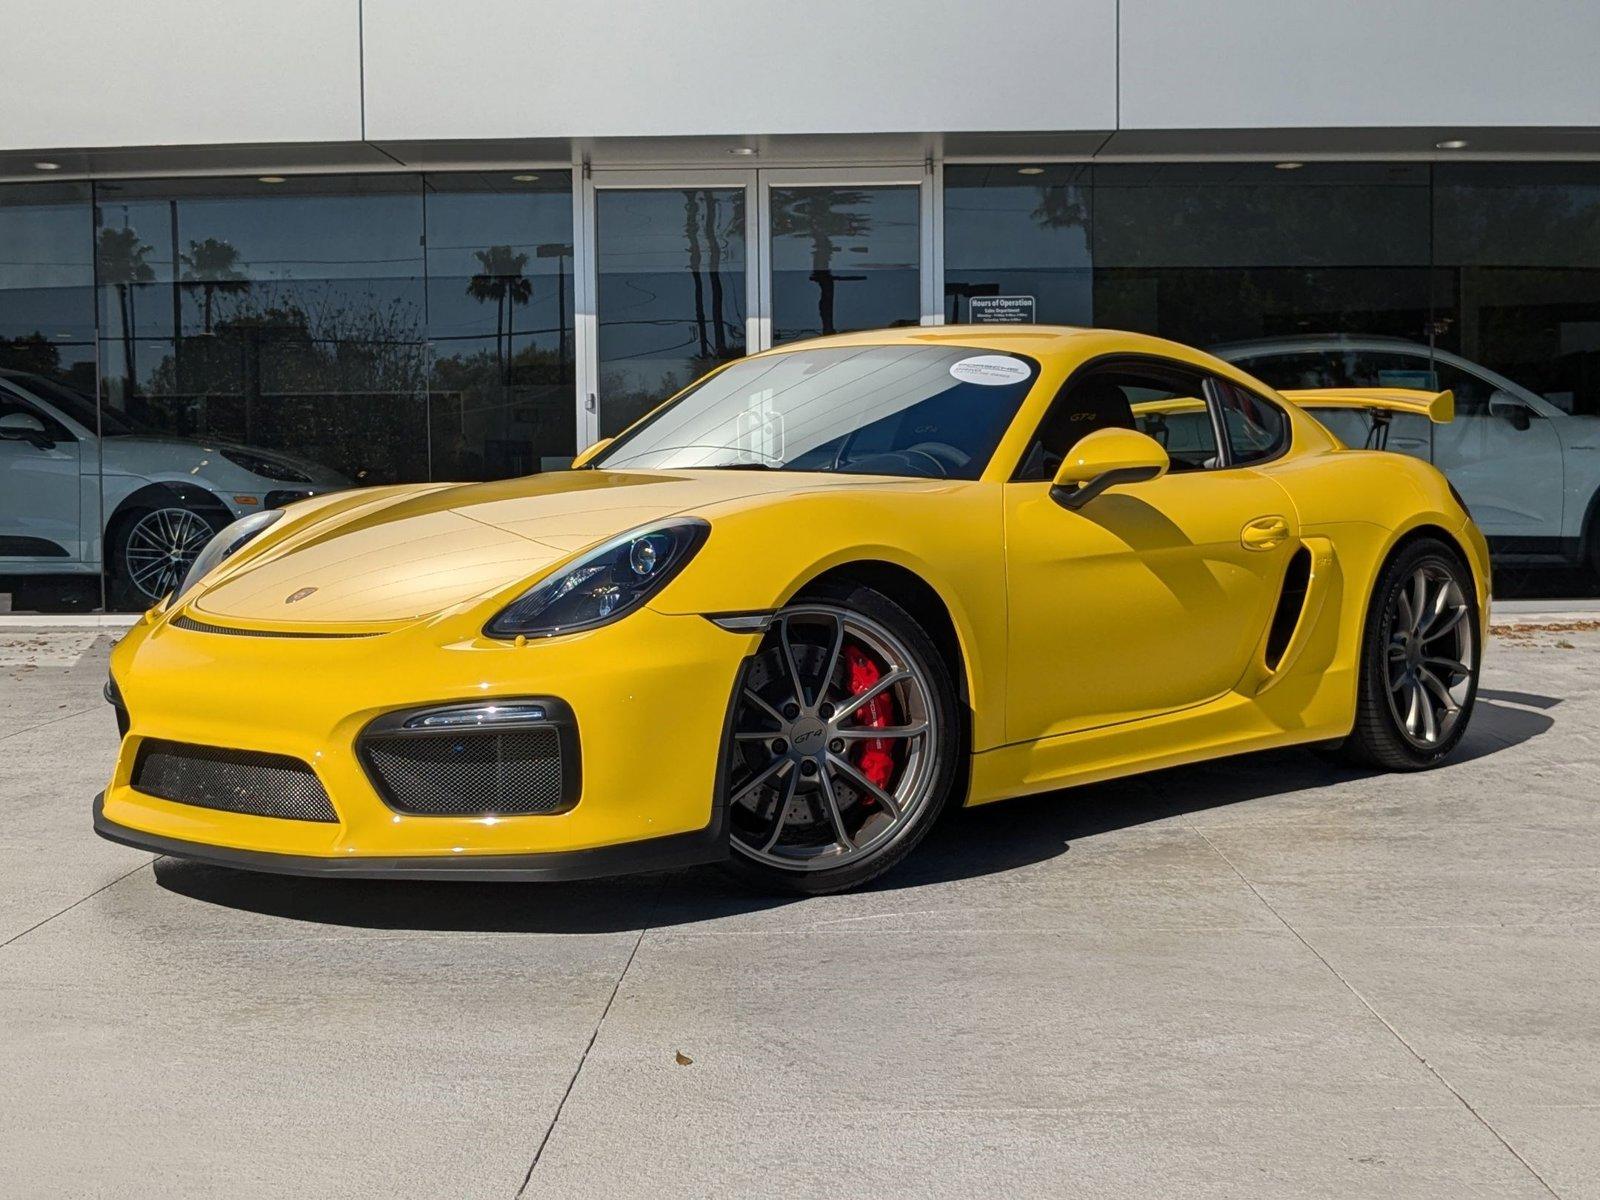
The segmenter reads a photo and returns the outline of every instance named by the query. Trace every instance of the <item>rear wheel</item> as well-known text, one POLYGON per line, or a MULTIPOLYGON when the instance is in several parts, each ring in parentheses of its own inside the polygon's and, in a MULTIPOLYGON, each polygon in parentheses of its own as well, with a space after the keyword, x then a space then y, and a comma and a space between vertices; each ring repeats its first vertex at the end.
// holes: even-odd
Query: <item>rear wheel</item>
POLYGON ((1453 548, 1431 537, 1406 545, 1382 571, 1365 624, 1356 724, 1342 748, 1345 756, 1361 764, 1396 770, 1419 770, 1439 764, 1455 747, 1465 733, 1475 702, 1481 662, 1478 607, 1472 575, 1453 548))
POLYGON ((763 888, 818 894, 856 887, 892 868, 923 838, 953 794, 962 744, 952 680, 927 635, 897 604, 871 588, 855 587, 823 591, 781 609, 739 683, 725 760, 732 871, 763 888))

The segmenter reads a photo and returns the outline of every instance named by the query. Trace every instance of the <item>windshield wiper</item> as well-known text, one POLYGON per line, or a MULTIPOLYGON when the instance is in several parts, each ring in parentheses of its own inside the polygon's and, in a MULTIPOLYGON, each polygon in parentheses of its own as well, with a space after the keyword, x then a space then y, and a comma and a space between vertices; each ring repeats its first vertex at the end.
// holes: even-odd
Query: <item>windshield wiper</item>
POLYGON ((745 462, 708 465, 682 469, 707 470, 781 470, 785 468, 780 464, 771 464, 757 461, 755 462, 745 462))

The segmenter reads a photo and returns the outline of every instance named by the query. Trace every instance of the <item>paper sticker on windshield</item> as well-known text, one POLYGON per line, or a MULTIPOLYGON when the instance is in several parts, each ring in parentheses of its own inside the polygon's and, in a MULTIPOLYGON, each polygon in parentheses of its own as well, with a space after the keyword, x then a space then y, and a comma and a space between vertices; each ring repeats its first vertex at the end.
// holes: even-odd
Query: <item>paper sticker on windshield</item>
POLYGON ((1032 369, 1022 360, 1006 355, 991 354, 967 357, 952 364, 949 369, 950 375, 959 381, 987 386, 1004 386, 1028 380, 1032 369))

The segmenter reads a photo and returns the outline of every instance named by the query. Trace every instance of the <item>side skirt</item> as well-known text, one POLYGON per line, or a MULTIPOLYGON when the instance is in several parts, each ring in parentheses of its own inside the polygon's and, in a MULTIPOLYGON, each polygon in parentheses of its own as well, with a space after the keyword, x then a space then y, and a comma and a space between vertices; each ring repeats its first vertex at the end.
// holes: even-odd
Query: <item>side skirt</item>
POLYGON ((1321 677, 1315 699, 1299 712, 1293 722, 1274 720, 1260 701, 1233 691, 1203 706, 1140 721, 993 749, 974 755, 968 806, 1111 779, 1243 753, 1339 739, 1349 733, 1354 712, 1347 698, 1353 695, 1353 678, 1347 669, 1330 669, 1321 677))

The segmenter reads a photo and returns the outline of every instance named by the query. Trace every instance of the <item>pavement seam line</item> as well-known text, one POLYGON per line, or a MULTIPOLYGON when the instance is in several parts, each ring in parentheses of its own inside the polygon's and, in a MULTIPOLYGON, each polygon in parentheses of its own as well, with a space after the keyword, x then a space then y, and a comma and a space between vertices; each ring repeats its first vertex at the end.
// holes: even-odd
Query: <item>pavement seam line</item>
POLYGON ((35 725, 28 726, 0 736, 0 741, 8 740, 32 732, 42 729, 54 724, 98 711, 98 706, 72 713, 60 715, 35 725))
POLYGON ((524 1178, 514 1197, 522 1198, 563 1113, 565 1105, 572 1092, 609 1013, 646 934, 650 929, 654 914, 666 885, 664 880, 646 915, 646 919, 619 974, 546 1129, 536 1149, 524 1178))
POLYGON ((153 855, 151 858, 62 909, 44 918, 0 944, 0 950, 4 949, 105 891, 115 886, 131 876, 148 867, 152 867, 157 858, 153 855))
POLYGON ((1273 906, 1254 884, 1210 838, 1205 832, 1186 818, 1185 822, 1229 868, 1258 900, 1389 1033, 1436 1081, 1450 1093, 1460 1104, 1521 1166, 1525 1168, 1549 1195, 1561 1200, 1560 1196, 1550 1184, 1462 1094, 1400 1032, 1314 945, 1273 906))

